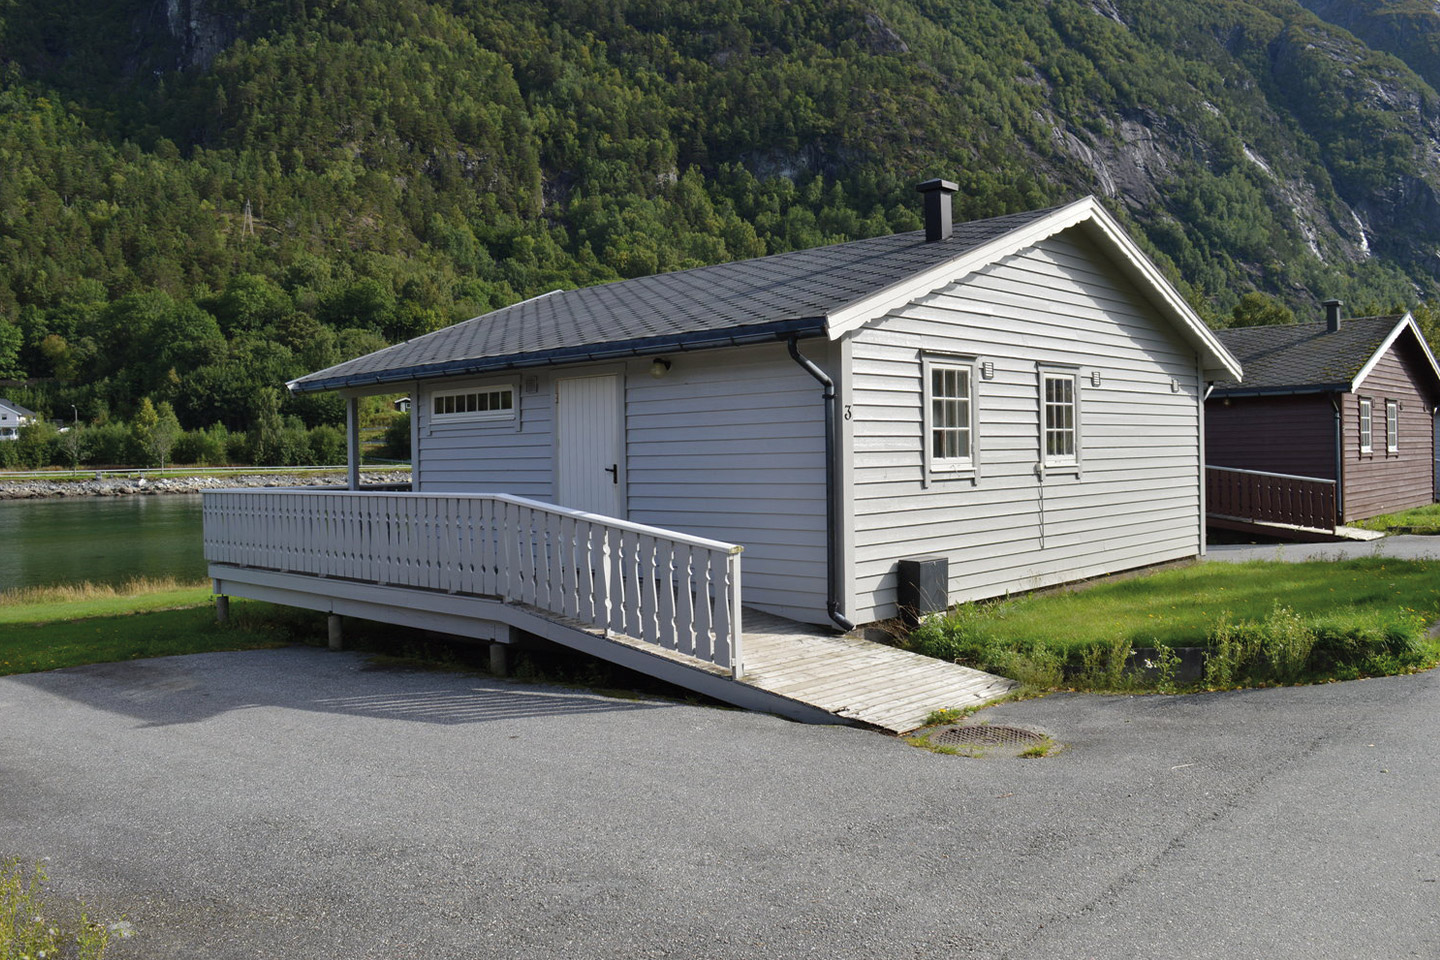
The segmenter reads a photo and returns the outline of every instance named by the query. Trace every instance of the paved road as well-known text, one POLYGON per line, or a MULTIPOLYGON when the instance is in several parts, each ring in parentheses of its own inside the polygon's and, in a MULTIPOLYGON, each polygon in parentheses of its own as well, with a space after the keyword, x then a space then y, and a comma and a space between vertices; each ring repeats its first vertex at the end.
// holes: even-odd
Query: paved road
POLYGON ((1292 561, 1348 559, 1357 557, 1384 556, 1402 559, 1440 559, 1440 536, 1394 535, 1370 541, 1348 541, 1329 543, 1210 544, 1207 549, 1208 559, 1231 562, 1243 562, 1251 560, 1287 560, 1292 561))
POLYGON ((1387 958, 1440 956, 1440 837, 1436 829, 1440 675, 1187 697, 1058 696, 994 708, 990 719, 1046 728, 1069 747, 1049 760, 968 759, 929 754, 864 730, 799 726, 765 716, 669 703, 639 702, 447 674, 368 669, 360 656, 300 648, 140 661, 0 680, 0 854, 47 859, 59 894, 83 897, 105 915, 127 914, 139 932, 110 955, 126 958, 840 958, 1387 958))

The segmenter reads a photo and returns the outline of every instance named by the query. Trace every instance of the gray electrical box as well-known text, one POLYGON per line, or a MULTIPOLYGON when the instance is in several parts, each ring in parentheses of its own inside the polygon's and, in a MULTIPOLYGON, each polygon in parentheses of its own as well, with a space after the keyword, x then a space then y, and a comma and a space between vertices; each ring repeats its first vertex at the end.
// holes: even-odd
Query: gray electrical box
POLYGON ((901 616, 910 621, 918 620, 924 614, 943 611, 948 607, 948 557, 928 556, 903 559, 898 562, 897 598, 901 616))

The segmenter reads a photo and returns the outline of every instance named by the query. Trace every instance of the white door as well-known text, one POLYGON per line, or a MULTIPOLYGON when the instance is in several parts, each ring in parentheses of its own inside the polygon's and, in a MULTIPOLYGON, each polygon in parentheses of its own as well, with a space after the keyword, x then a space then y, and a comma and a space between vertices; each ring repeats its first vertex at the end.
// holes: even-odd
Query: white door
POLYGON ((600 375, 556 380, 557 439, 556 464, 556 497, 560 505, 584 511, 624 519, 622 396, 619 375, 600 375))

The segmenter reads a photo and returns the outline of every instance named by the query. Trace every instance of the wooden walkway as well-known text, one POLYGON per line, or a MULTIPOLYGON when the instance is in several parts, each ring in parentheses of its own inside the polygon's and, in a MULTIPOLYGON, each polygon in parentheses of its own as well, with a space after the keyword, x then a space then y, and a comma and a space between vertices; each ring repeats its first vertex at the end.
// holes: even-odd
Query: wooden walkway
POLYGON ((747 609, 743 616, 745 672, 742 682, 762 690, 811 705, 846 720, 896 733, 908 732, 923 725, 927 716, 936 709, 974 707, 1005 695, 1018 686, 1014 681, 855 637, 836 635, 830 630, 747 609))
MULTIPOLYGON (((625 648, 641 657, 624 665, 748 709, 771 712, 806 722, 836 722, 867 726, 898 734, 916 730, 934 710, 978 706, 1006 695, 1019 686, 1015 681, 830 630, 746 608, 743 613, 745 672, 737 682, 718 667, 673 651, 657 648, 632 637, 601 631, 580 622, 532 609, 538 617, 603 641, 610 649, 625 648), (662 661, 679 671, 646 669, 646 661, 662 661), (697 674, 706 675, 704 684, 695 682, 697 674)), ((588 652, 620 663, 603 647, 588 652)))

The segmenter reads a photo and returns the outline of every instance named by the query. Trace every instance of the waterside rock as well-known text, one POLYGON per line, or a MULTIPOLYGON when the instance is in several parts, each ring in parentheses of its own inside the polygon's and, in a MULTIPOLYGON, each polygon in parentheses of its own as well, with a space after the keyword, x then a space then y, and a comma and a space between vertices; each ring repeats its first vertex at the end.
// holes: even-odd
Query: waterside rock
MULTIPOLYGON (((0 500, 87 497, 98 497, 200 493, 206 490, 241 488, 345 488, 345 477, 340 472, 296 475, 255 474, 251 475, 195 476, 155 479, 140 477, 108 477, 79 480, 48 480, 36 479, 0 481, 0 500)), ((381 473, 366 472, 364 482, 367 486, 408 483, 411 476, 407 470, 381 473)))

